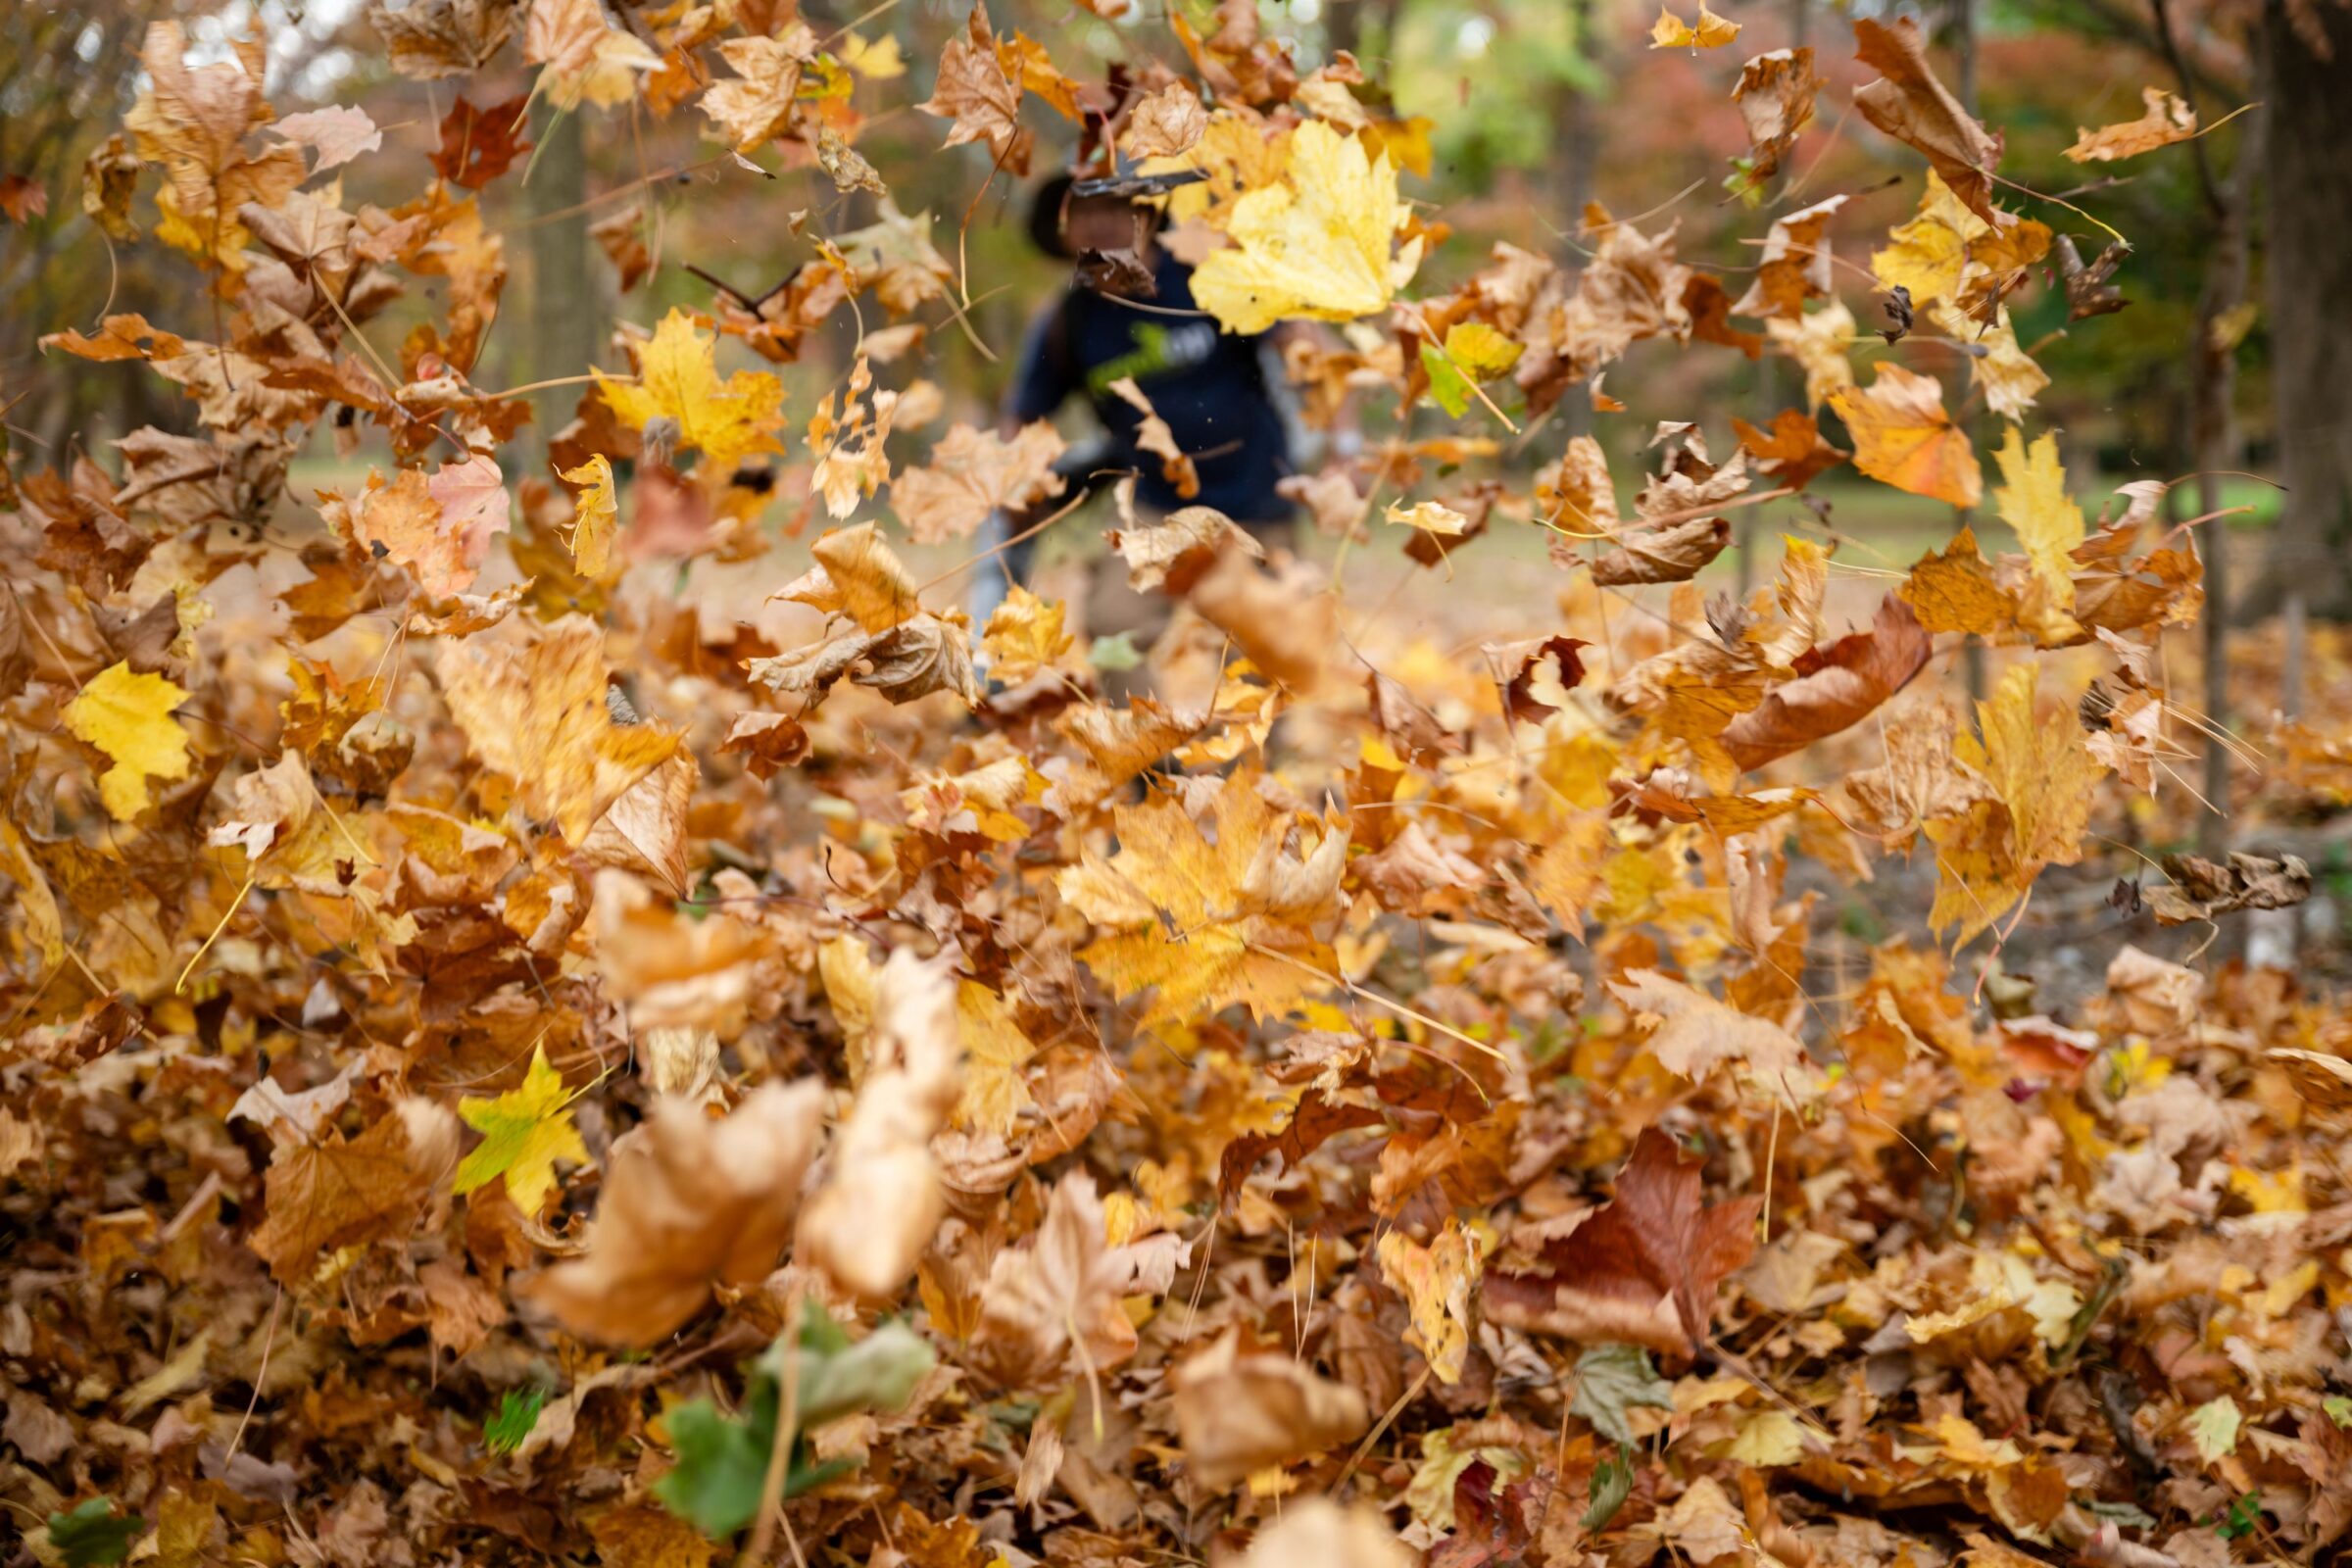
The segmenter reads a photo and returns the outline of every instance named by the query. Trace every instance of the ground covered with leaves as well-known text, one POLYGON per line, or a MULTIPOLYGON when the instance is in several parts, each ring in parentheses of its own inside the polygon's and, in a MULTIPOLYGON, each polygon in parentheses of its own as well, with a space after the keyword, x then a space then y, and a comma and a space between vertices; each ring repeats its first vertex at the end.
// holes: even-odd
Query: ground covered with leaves
MULTIPOLYGON (((926 360, 972 298, 947 220, 902 213, 855 144, 867 117, 913 104, 896 48, 766 3, 603 11, 590 0, 440 0, 373 14, 390 66, 458 95, 425 147, 346 107, 274 116, 256 48, 196 64, 173 24, 147 38, 145 94, 89 167, 85 213, 117 244, 172 247, 208 297, 176 320, 62 324, 50 348, 184 389, 190 425, 8 467, 0 496, 0 690, 11 718, 0 868, 11 888, 0 1047, 0 1492, 14 1562, 813 1564, 953 1568, 1245 1562, 1256 1568, 1690 1563, 2204 1565, 2330 1554, 2352 1527, 2347 1020, 2285 974, 2124 948, 2063 1018, 1995 963, 2042 875, 2132 825, 2197 733, 2166 696, 2163 637, 2199 613, 2198 522, 2169 520, 2159 481, 2078 500, 2009 307, 2059 290, 2080 332, 2116 328, 2123 249, 2082 260, 2064 208, 2002 187, 2000 143, 1937 80, 1916 26, 1858 21, 1852 116, 1917 202, 1855 255, 1829 248, 1849 194, 1804 190, 1799 138, 1819 134, 1813 50, 1727 56, 1736 23, 1664 17, 1644 69, 1712 72, 1752 142, 1734 174, 1758 244, 1712 269, 1677 255, 1675 223, 1587 211, 1553 256, 1501 247, 1432 283, 1447 233, 1398 180, 1427 145, 1344 57, 1307 72, 1245 3, 1176 27, 1189 65, 1079 79, 975 6, 920 104, 984 183, 1028 169, 1044 124, 1105 177, 1114 146, 1148 176, 1219 327, 1345 323, 1289 349, 1312 419, 1374 402, 1395 428, 1293 486, 1320 528, 1444 591, 1454 556, 1513 531, 1545 540, 1552 567, 1453 649, 1399 639, 1306 562, 1201 509, 1120 517, 1109 539, 1136 587, 1181 604, 1140 697, 1102 695, 1129 655, 1059 601, 1019 589, 980 626, 956 607, 988 514, 1059 516, 1056 430, 945 429, 926 360), (470 378, 507 267, 472 192, 526 169, 519 104, 463 97, 476 74, 517 54, 565 112, 698 116, 726 157, 868 203, 861 226, 808 217, 784 289, 622 327, 565 427, 535 438, 522 396, 470 378), (2003 517, 2023 549, 1988 559, 1966 529, 1914 565, 1852 564, 1868 523, 1788 537, 1751 595, 1699 587, 1740 514, 1848 461, 1876 482, 2003 517), (1626 411, 1601 379, 1629 352, 1791 358, 1802 407, 1626 411), (1906 858, 1933 871, 1932 931, 1824 962, 1817 893, 1906 858), (1656 423, 1652 472, 1625 483, 1567 413, 1656 423), (314 439, 375 466, 366 483, 305 494, 287 466, 314 439), (346 208, 341 171, 361 159, 408 169, 412 201, 346 208), (789 412, 773 370, 822 349, 843 370, 819 404, 789 412), (1979 702, 1955 670, 1969 639, 1991 650, 1979 702)), ((2199 931, 2310 894, 2300 858, 2135 865, 2113 915, 2199 931)), ((2146 122, 2084 132, 2074 156, 2101 165, 2193 135, 2194 116, 2153 88, 2146 122)), ((2295 727, 2278 747, 2311 799, 2345 799, 2346 743, 2295 727)), ((598 229, 626 286, 658 260, 628 222, 598 229)), ((1114 252, 1083 260, 1106 287, 1142 269, 1114 252)))

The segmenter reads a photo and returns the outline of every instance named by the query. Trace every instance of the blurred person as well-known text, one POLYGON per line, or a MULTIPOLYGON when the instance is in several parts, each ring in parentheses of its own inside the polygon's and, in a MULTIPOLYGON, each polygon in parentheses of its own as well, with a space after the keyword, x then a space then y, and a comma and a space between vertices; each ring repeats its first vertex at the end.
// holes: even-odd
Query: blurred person
MULTIPOLYGON (((1030 204, 1029 234, 1042 251, 1074 267, 1071 282, 1032 319, 999 423, 1007 439, 1032 420, 1053 416, 1074 394, 1084 396, 1102 429, 1098 439, 1074 445, 1054 466, 1070 488, 1022 514, 992 515, 983 544, 1001 544, 1090 490, 1134 473, 1138 514, 1150 521, 1185 506, 1213 507, 1270 547, 1291 547, 1297 536, 1296 508, 1277 488, 1294 470, 1299 429, 1279 355, 1283 337, 1304 327, 1289 322, 1259 334, 1230 334, 1193 302, 1190 268, 1157 243, 1157 208, 1130 193, 1147 180, 1076 180, 1065 173, 1044 182, 1030 204), (1163 475, 1161 461, 1136 445, 1145 414, 1109 390, 1121 378, 1132 378, 1199 473, 1199 494, 1185 499, 1163 475)), ((1169 596, 1132 590, 1122 559, 1107 551, 1092 564, 1083 612, 1088 636, 1126 636, 1139 655, 1155 643, 1174 615, 1169 596)), ((1027 582, 1038 541, 1031 537, 994 556, 976 574, 969 608, 981 628, 1012 582, 1027 582)), ((1115 695, 1138 684, 1114 674, 1105 683, 1115 695)))

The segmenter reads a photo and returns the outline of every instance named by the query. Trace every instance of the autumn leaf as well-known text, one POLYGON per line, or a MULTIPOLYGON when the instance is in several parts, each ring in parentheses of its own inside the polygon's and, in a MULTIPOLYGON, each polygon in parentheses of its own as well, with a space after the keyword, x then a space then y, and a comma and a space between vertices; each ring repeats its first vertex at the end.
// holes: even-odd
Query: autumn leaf
POLYGON ((1797 318, 1806 301, 1833 293, 1834 255, 1823 231, 1848 198, 1839 194, 1775 220, 1771 226, 1754 276, 1746 292, 1731 308, 1734 315, 1797 318))
POLYGON ((1016 583, 1008 588, 1006 599, 991 612, 982 640, 992 677, 1007 684, 1019 684, 1058 662, 1073 646, 1073 639, 1064 629, 1064 606, 1058 601, 1041 599, 1016 583))
POLYGON ((1988 408, 2005 419, 2018 420, 2031 409, 2037 394, 2050 383, 2048 375, 2018 344, 2013 320, 2006 308, 1996 308, 1991 323, 1976 321, 1949 301, 1938 301, 1930 311, 1930 318, 1957 341, 1969 343, 1973 351, 1968 360, 1971 385, 1981 391, 1988 408))
POLYGON ((1138 592, 1163 590, 1175 594, 1185 593, 1210 569, 1221 555, 1230 550, 1259 560, 1264 550, 1253 537, 1214 508, 1196 506, 1179 509, 1153 524, 1114 529, 1105 535, 1112 549, 1128 564, 1127 585, 1138 592))
POLYGON ((1372 1417, 1360 1394, 1303 1367, 1288 1353, 1242 1350, 1239 1330, 1229 1329, 1207 1348, 1177 1364, 1170 1379, 1178 1436, 1189 1467, 1203 1487, 1226 1489, 1258 1471, 1352 1442, 1366 1430, 1372 1417))
POLYGON ((1400 1543, 1375 1510, 1363 1505, 1345 1507, 1320 1496, 1309 1496, 1285 1509, 1274 1522, 1257 1531, 1240 1568, 1409 1568, 1418 1555, 1400 1543))
POLYGON ((348 1142, 336 1135, 277 1149, 265 1182, 266 1214, 249 1242, 281 1282, 299 1284, 322 1250, 405 1236, 426 1195, 450 1171, 456 1159, 457 1118, 431 1102, 409 1099, 348 1142))
POLYGON ((1814 410, 1855 384, 1849 354, 1856 337, 1856 323, 1842 301, 1833 299, 1829 304, 1794 320, 1775 317, 1766 322, 1767 337, 1796 361, 1805 375, 1808 407, 1814 410))
POLYGON ((2197 135, 2197 118, 2193 110, 2176 94, 2152 85, 2141 89, 2145 112, 2138 121, 2111 124, 2097 130, 2080 128, 2078 141, 2064 152, 2075 163, 2107 162, 2133 157, 2197 135))
POLYGON ((1740 24, 1714 14, 1701 0, 1695 24, 1685 23, 1664 5, 1650 34, 1652 48, 1718 48, 1733 42, 1740 30, 1740 24))
POLYGON ((1732 421, 1743 449, 1756 461, 1757 468, 1785 486, 1800 489, 1821 472, 1847 460, 1850 455, 1830 444, 1821 434, 1813 418, 1799 409, 1782 409, 1769 428, 1761 429, 1737 416, 1732 421))
POLYGON ((1683 1161, 1672 1138, 1654 1128, 1643 1131, 1618 1180, 1614 1200, 1563 1238, 1545 1243, 1534 1270, 1489 1269, 1483 1298, 1490 1316, 1506 1325, 1592 1343, 1616 1340, 1685 1356, 1705 1340, 1717 1282, 1746 1262, 1755 1246, 1754 1225, 1763 1200, 1755 1196, 1707 1206, 1700 1201, 1702 1164, 1683 1161))
POLYGON ((1422 367, 1429 379, 1431 396, 1450 416, 1459 417, 1468 410, 1475 384, 1509 372, 1524 355, 1525 346, 1483 321, 1456 322, 1447 328, 1442 349, 1424 342, 1419 350, 1422 367))
MULTIPOLYGON (((801 1218, 799 1251, 804 1260, 823 1269, 843 1290, 869 1298, 884 1298, 904 1286, 939 1222, 946 1201, 929 1141, 962 1101, 962 1044, 957 989, 939 962, 921 962, 910 950, 895 950, 873 979, 866 1067, 857 1100, 834 1144, 826 1180, 801 1218)), ((1004 1054, 1004 1041, 983 1042, 1004 1054)))
POLYGON ((1344 321, 1381 310, 1415 272, 1423 243, 1416 236, 1392 255, 1393 238, 1408 217, 1397 197, 1396 175, 1385 155, 1370 157, 1361 141, 1310 121, 1293 132, 1281 181, 1243 194, 1223 227, 1235 245, 1214 252, 1195 270, 1193 296, 1228 332, 1262 332, 1286 317, 1300 316, 1344 321))
POLYGON ((1115 379, 1105 389, 1136 410, 1142 417, 1133 437, 1138 450, 1161 459, 1161 473, 1180 498, 1189 500, 1200 493, 1200 479, 1194 461, 1177 445, 1170 425, 1161 417, 1132 376, 1115 379))
POLYGON ((1988 134, 1935 75, 1927 60, 1927 36, 1917 22, 1906 16, 1890 26, 1866 18, 1855 20, 1856 59, 1880 72, 1882 77, 1855 91, 1854 106, 1872 125, 1922 152, 1959 200, 1987 222, 2000 222, 1991 202, 1991 172, 2002 153, 2000 138, 1988 134))
POLYGON ((607 404, 623 423, 643 433, 654 420, 669 420, 679 444, 700 449, 712 464, 733 464, 754 454, 783 450, 774 433, 782 428, 781 384, 772 373, 739 370, 721 382, 715 368, 715 338, 702 334, 684 312, 672 308, 639 354, 639 383, 625 384, 596 370, 597 383, 607 404))
POLYGON ((1996 459, 2005 483, 1995 492, 1999 514, 2016 533, 2036 577, 2041 580, 2057 607, 2072 608, 2075 602, 2073 552, 2084 542, 2085 524, 2081 509, 2069 496, 2054 434, 2045 432, 2028 446, 2017 424, 2008 425, 1996 459))
POLYGON ((635 33, 609 24, 598 0, 531 0, 524 36, 524 60, 545 67, 538 88, 559 110, 575 111, 585 102, 607 110, 631 101, 638 93, 637 74, 658 69, 662 60, 635 33))
POLYGON ((1813 121, 1815 99, 1821 85, 1810 47, 1800 46, 1760 55, 1743 64, 1740 79, 1733 93, 1746 127, 1750 145, 1747 180, 1757 186, 1774 176, 1800 132, 1813 121))
POLYGON ((1705 1079, 1716 1067, 1731 1064, 1770 1089, 1785 1092, 1789 1075, 1800 1070, 1806 1058, 1801 1043, 1773 1021, 1743 1013, 1655 970, 1633 969, 1622 980, 1609 982, 1609 990, 1630 1009, 1659 1020, 1646 1045, 1662 1065, 1682 1078, 1705 1079))
POLYGON ((802 1176, 817 1150, 823 1115, 823 1088, 812 1080, 789 1086, 771 1082, 756 1090, 726 1118, 712 1122, 690 1101, 661 1100, 644 1125, 614 1144, 581 1255, 558 1263, 532 1280, 527 1293, 574 1335, 614 1344, 651 1347, 683 1325, 708 1301, 714 1286, 752 1284, 769 1271, 791 1238, 802 1176))
POLYGON ((567 1108, 571 1098, 562 1078, 548 1062, 543 1046, 535 1049, 521 1085, 494 1099, 464 1098, 457 1108, 462 1119, 485 1137, 457 1166, 454 1191, 463 1196, 503 1177, 506 1193, 522 1214, 535 1217, 557 1186, 553 1163, 560 1159, 576 1164, 589 1164, 589 1154, 567 1108))
POLYGON ((983 1289, 981 1317, 971 1345, 974 1362, 995 1386, 1011 1389, 1053 1386, 1073 1378, 1098 1379, 1130 1358, 1139 1347, 1136 1329, 1120 1305, 1129 1296, 1165 1294, 1190 1248, 1173 1236, 1161 1235, 1114 1247, 1110 1245, 1103 1206, 1093 1180, 1084 1170, 1072 1170, 1054 1184, 1042 1220, 1026 1246, 998 1251, 983 1289))
POLYGON ((1629 1415, 1635 1407, 1673 1409, 1673 1387, 1657 1374, 1646 1350, 1633 1345, 1601 1344, 1589 1347, 1580 1354, 1576 1366, 1576 1391, 1569 1410, 1590 1422, 1597 1433, 1615 1444, 1630 1445, 1637 1441, 1629 1415))
POLYGON ((570 545, 574 564, 585 578, 602 579, 611 568, 612 540, 618 523, 614 477, 609 459, 598 453, 581 466, 562 471, 563 479, 581 488, 576 499, 570 545))
POLYGON ((775 597, 806 604, 829 613, 846 613, 868 633, 882 633, 906 621, 919 610, 915 580, 871 521, 853 528, 829 531, 815 542, 810 551, 817 564, 811 570, 776 592, 775 597))
POLYGON ((2095 798, 2094 786, 2106 769, 2091 757, 2071 707, 2046 716, 2036 710, 2037 666, 2028 662, 2005 670, 1989 700, 1977 705, 1981 738, 1962 732, 1953 748, 1959 761, 1984 779, 2000 804, 1974 807, 1965 817, 1929 822, 1928 833, 1940 850, 1940 881, 1930 923, 1939 930, 1957 924, 1964 943, 2017 903, 2045 864, 2075 864, 2095 798))
POLYGON ((1406 1340, 1422 1352, 1432 1372, 1444 1385, 1456 1385, 1463 1375, 1474 1327, 1470 1301, 1482 1271, 1483 1248, 1480 1237, 1451 1218, 1427 1248, 1395 1229, 1381 1235, 1377 1253, 1383 1278, 1405 1300, 1412 1319, 1406 1340))
POLYGON ((446 701, 478 757, 517 782, 526 809, 555 821, 568 841, 578 844, 615 800, 676 751, 676 736, 656 724, 615 725, 608 703, 603 629, 583 616, 569 614, 518 646, 512 641, 492 646, 462 643, 444 651, 438 667, 446 701))
POLYGON ((1066 485, 1052 466, 1064 452, 1064 443, 1050 423, 1039 419, 1023 427, 1010 441, 960 423, 935 446, 931 465, 902 471, 892 485, 891 502, 914 542, 931 543, 970 537, 997 508, 1017 509, 1061 493, 1066 485))
POLYGON ((48 208, 48 193, 46 188, 36 181, 24 175, 12 173, 0 177, 0 211, 13 222, 25 225, 32 218, 46 215, 48 208))
POLYGON ((317 156, 311 170, 315 174, 349 163, 361 155, 382 147, 382 133, 365 110, 350 106, 331 106, 280 118, 270 127, 271 135, 311 149, 317 156))
POLYGON ((956 1124, 1001 1135, 1012 1132, 1021 1111, 1034 1102, 1021 1072, 1038 1049, 1020 1029, 1005 1000, 974 981, 965 980, 956 986, 956 1018, 965 1057, 962 1094, 953 1117, 956 1124))
POLYGON ((487 556, 491 536, 509 527, 510 500, 499 466, 491 458, 477 453, 468 456, 462 464, 442 464, 425 482, 425 490, 439 514, 437 530, 449 538, 459 560, 476 564, 487 556))
POLYGON ((1772 689, 1756 707, 1733 718, 1720 733, 1720 740, 1740 768, 1753 768, 1846 729, 1878 710, 1921 671, 1933 651, 1932 640, 1903 598, 1885 596, 1870 627, 1806 652, 1801 662, 1804 673, 1772 689))
POLYGON ((967 37, 949 39, 943 49, 931 98, 915 107, 921 112, 953 121, 945 145, 951 147, 976 141, 986 142, 997 163, 1024 173, 1027 158, 1013 154, 1021 97, 1020 75, 1003 63, 983 0, 976 0, 967 20, 967 37))
POLYGON ((1119 133, 1119 148, 1126 156, 1137 160, 1183 155, 1200 141, 1209 122, 1207 114, 1195 90, 1183 82, 1171 82, 1131 105, 1119 133))
POLYGON ((1329 989, 1337 961, 1310 926, 1336 908, 1338 879, 1345 858, 1346 835, 1326 827, 1295 852, 1283 848, 1290 829, 1240 775, 1214 794, 1203 821, 1196 821, 1176 800, 1165 796, 1113 813, 1119 851, 1106 859, 1091 851, 1055 879, 1062 898, 1103 932, 1077 955, 1122 998, 1153 990, 1140 1021, 1145 1028, 1200 1017, 1235 1002, 1267 1018, 1329 989))
POLYGON ((749 36, 727 39, 719 45, 719 55, 735 76, 714 82, 706 90, 699 106, 704 115, 724 131, 737 152, 751 152, 787 130, 793 115, 805 66, 816 57, 816 37, 806 23, 794 22, 782 36, 749 36))
POLYGON ((1428 535, 1443 537, 1460 537, 1465 531, 1467 520, 1461 514, 1438 501, 1424 500, 1408 508, 1398 503, 1391 503, 1385 514, 1387 522, 1393 526, 1410 527, 1428 535))
POLYGON ((158 673, 134 673, 126 662, 116 663, 89 680, 62 710, 62 719, 70 733, 106 754, 115 763, 99 778, 100 794, 110 815, 124 823, 136 818, 151 803, 148 779, 178 780, 188 777, 192 766, 186 732, 171 714, 190 694, 158 673))
POLYGON ((460 95, 439 124, 439 145, 432 156, 434 170, 443 179, 477 190, 503 175, 533 144, 522 133, 528 124, 527 97, 514 97, 480 109, 460 95))
POLYGON ((1849 387, 1828 393, 1828 402, 1845 422, 1855 445, 1855 466, 1865 473, 1904 490, 1963 508, 1973 508, 1982 497, 1982 471, 1968 437, 1944 411, 1940 389, 1933 378, 1882 361, 1869 390, 1849 387))

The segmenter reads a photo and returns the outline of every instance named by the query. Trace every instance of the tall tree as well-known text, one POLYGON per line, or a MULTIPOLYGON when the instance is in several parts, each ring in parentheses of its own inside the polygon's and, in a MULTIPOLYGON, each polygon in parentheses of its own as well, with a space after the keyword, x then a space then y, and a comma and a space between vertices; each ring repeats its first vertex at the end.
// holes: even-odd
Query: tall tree
POLYGON ((2241 615, 2268 615, 2292 594, 2301 594, 2313 614, 2352 618, 2352 574, 2345 555, 2352 547, 2352 7, 2339 0, 2268 0, 2261 28, 2271 114, 2279 132, 2267 137, 2268 288, 2284 500, 2281 518, 2262 576, 2238 607, 2241 615))

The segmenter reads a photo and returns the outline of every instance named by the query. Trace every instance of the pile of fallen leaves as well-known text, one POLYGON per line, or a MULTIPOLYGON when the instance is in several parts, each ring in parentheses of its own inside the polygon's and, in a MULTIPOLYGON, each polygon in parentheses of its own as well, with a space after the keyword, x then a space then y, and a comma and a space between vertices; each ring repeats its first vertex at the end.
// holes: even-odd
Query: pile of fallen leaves
MULTIPOLYGON (((1309 72, 1236 0, 1205 34, 1169 13, 1190 64, 1078 81, 976 6, 924 101, 982 180, 1028 168, 1042 122, 1065 122, 1083 168, 1167 173, 1168 235, 1221 327, 1348 322, 1290 351, 1311 418, 1351 398, 1395 406, 1396 432, 1292 484, 1343 549, 1398 542, 1433 589, 1479 537, 1543 530, 1557 582, 1514 607, 1527 639, 1398 648, 1312 565, 1198 508, 1111 531, 1137 586, 1182 605, 1150 662, 1155 696, 1109 702, 1078 610, 1022 590, 974 626, 957 572, 919 581, 881 523, 954 556, 997 508, 1054 509, 1055 430, 940 432, 927 342, 966 328, 967 282, 856 144, 906 70, 895 49, 767 3, 603 12, 593 0, 440 0, 371 13, 391 69, 457 92, 427 170, 353 108, 273 116, 257 45, 198 66, 172 24, 148 36, 140 100, 91 163, 83 210, 115 242, 174 248, 212 296, 169 324, 119 315, 48 346, 183 388, 192 423, 4 470, 0 686, 11 718, 0 865, 11 891, 0 994, 0 1492, 16 1561, 306 1564, 793 1562, 888 1565, 1686 1563, 2192 1565, 2334 1551, 2352 1524, 2347 1023, 2274 971, 2206 975, 2129 948, 2091 1004, 2055 1019, 1979 960, 1896 941, 1829 975, 1789 858, 1851 880, 1889 855, 1933 859, 1938 932, 1997 947, 2036 883, 2183 754, 2158 641, 2201 606, 2195 528, 2160 522, 2155 483, 2087 513, 2072 492, 2009 311, 2032 290, 2064 289, 2083 332, 2113 328, 2115 264, 1995 199, 2001 145, 1936 79, 1915 26, 1859 21, 1860 113, 1925 195, 1864 259, 1886 328, 1858 326, 1829 250, 1848 195, 1800 196, 1791 156, 1821 87, 1808 48, 1718 68, 1735 23, 1666 16, 1645 70, 1713 70, 1752 137, 1734 183, 1776 218, 1720 272, 1595 207, 1554 256, 1501 246, 1448 293, 1409 293, 1447 236, 1398 186, 1428 144, 1344 56, 1309 72), (791 282, 767 299, 628 325, 539 466, 522 399, 472 378, 507 268, 473 191, 520 172, 522 105, 466 98, 469 75, 517 50, 564 112, 699 116, 729 154, 874 199, 868 227, 805 226, 791 282), (1747 599, 1696 587, 1739 514, 1847 461, 1886 485, 2000 514, 2023 549, 1989 560, 1967 530, 1909 569, 1846 571, 1830 537, 1793 536, 1747 599), (1619 413, 1600 377, 1635 347, 1793 359, 1806 406, 1657 424, 1653 471, 1629 486, 1558 407, 1619 413), (300 494, 287 466, 314 438, 375 466, 364 483, 300 494), (772 369, 820 345, 848 369, 804 419, 772 369), (1973 638, 1999 651, 1973 708, 1920 677, 1973 638), (338 170, 414 164, 413 201, 348 209, 338 170), (1872 582, 1851 627, 1830 599, 1872 582)), ((2301 861, 2244 857, 2144 879, 2135 896, 2175 922, 2294 904, 2311 884, 2301 861)), ((2195 129, 2158 94, 2148 122, 2084 134, 2079 158, 2132 157, 2195 129)), ((655 264, 638 208, 597 225, 627 284, 655 264)), ((2299 758, 2324 774, 2345 743, 2308 732, 2299 758)))

